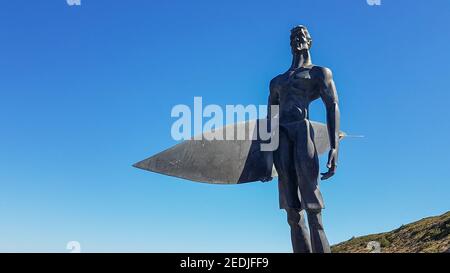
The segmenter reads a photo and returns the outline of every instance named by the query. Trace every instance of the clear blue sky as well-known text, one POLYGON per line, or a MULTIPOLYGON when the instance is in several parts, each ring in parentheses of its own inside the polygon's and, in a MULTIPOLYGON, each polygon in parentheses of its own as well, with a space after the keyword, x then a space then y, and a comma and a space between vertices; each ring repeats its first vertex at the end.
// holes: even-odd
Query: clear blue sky
MULTIPOLYGON (((194 183, 134 169, 131 164, 175 144, 170 135, 171 109, 174 104, 193 104, 193 96, 202 96, 205 104, 266 104, 269 80, 289 67, 291 59, 288 40, 290 28, 297 24, 307 24, 314 39, 313 62, 333 69, 341 101, 342 127, 348 133, 365 135, 365 139, 347 139, 342 144, 338 173, 333 179, 320 184, 325 200, 324 222, 330 241, 336 243, 357 235, 386 231, 422 217, 439 214, 449 210, 450 183, 450 123, 445 119, 449 117, 450 41, 450 2, 446 0, 435 1, 383 0, 380 7, 368 7, 365 0, 265 1, 115 1, 83 0, 80 7, 69 7, 64 0, 47 1, 0 1, 0 251, 65 251, 67 241, 79 240, 83 251, 220 251, 291 252, 289 229, 283 212, 279 208, 276 182, 231 186, 218 186, 194 183)), ((314 105, 312 115, 315 120, 324 120, 324 112, 319 101, 314 105)))

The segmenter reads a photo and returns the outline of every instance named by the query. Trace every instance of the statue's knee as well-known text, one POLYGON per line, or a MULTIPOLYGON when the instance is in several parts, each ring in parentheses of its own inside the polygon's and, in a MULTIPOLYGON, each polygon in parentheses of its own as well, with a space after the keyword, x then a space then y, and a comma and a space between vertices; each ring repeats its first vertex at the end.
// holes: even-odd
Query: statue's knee
POLYGON ((286 209, 287 215, 287 220, 289 225, 292 226, 298 226, 301 220, 301 216, 300 211, 299 209, 286 209))
POLYGON ((317 230, 323 230, 324 228, 322 223, 321 214, 321 210, 319 209, 311 209, 307 210, 308 219, 308 223, 311 229, 312 228, 313 228, 317 230))

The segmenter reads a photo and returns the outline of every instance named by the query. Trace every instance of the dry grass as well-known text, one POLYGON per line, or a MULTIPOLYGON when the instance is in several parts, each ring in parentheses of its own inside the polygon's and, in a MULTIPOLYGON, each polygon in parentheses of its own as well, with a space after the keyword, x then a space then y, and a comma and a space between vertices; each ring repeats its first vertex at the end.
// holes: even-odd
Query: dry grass
POLYGON ((381 252, 386 253, 439 253, 449 251, 450 245, 450 211, 440 216, 429 217, 407 225, 404 225, 397 229, 390 232, 370 235, 354 238, 336 245, 332 246, 332 252, 337 253, 367 253, 372 250, 367 249, 367 244, 372 241, 376 241, 380 243, 381 247, 381 252))

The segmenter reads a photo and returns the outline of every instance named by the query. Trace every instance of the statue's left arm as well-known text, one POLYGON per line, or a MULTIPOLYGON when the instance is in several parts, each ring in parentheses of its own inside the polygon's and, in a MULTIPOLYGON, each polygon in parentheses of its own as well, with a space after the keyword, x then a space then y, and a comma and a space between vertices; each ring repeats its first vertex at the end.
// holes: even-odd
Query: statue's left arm
POLYGON ((320 95, 324 104, 326 108, 326 114, 327 124, 330 146, 330 152, 329 152, 327 165, 328 171, 325 173, 321 173, 321 180, 325 180, 333 176, 335 173, 337 166, 339 147, 340 118, 340 114, 338 102, 338 97, 337 92, 333 78, 331 70, 327 68, 322 68, 319 86, 320 95))

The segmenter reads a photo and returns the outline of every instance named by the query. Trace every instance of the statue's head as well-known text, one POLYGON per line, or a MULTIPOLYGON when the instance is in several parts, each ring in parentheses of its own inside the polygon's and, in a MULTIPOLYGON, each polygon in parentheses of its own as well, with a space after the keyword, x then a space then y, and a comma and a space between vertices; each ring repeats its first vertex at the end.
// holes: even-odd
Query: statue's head
POLYGON ((292 51, 292 53, 297 53, 303 50, 308 50, 311 48, 312 44, 312 39, 306 27, 302 25, 301 25, 294 27, 291 31, 290 39, 290 43, 292 51))

